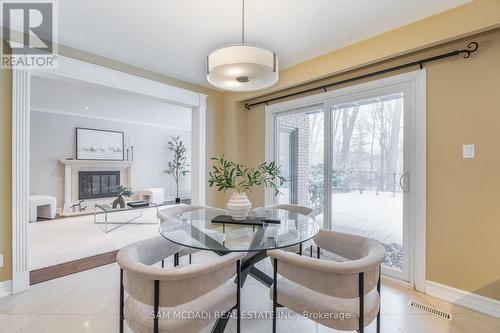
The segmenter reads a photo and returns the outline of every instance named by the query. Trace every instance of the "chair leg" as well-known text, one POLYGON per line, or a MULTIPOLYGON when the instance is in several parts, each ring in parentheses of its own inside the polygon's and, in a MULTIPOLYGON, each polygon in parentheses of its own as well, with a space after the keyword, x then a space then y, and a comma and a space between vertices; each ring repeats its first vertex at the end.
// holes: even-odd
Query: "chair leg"
POLYGON ((359 329, 358 333, 364 333, 364 272, 360 272, 362 273, 359 273, 359 329))
POLYGON ((180 266, 179 265, 179 254, 178 252, 174 254, 174 267, 180 266))
POLYGON ((124 331, 124 295, 123 276, 123 270, 124 269, 120 268, 120 297, 119 322, 119 329, 120 333, 123 333, 124 331))
POLYGON ((158 321, 159 313, 159 280, 155 280, 154 283, 154 321, 153 325, 154 329, 154 333, 158 333, 159 331, 159 325, 158 321))
POLYGON ((302 249, 302 243, 300 243, 299 246, 299 253, 298 253, 301 257, 303 252, 302 249))
POLYGON ((161 267, 164 268, 164 259, 162 259, 161 262, 161 267))
POLYGON ((237 333, 240 333, 241 331, 241 290, 240 292, 241 286, 241 262, 239 259, 237 262, 237 312, 237 333))
POLYGON ((310 245, 310 257, 314 256, 313 255, 313 245, 310 245))
MULTIPOLYGON (((380 312, 381 314, 380 305, 381 301, 379 304, 379 309, 377 315, 377 321, 376 332, 379 333, 380 333, 381 319, 380 312)), ((377 289, 379 296, 380 301, 381 299, 381 265, 379 268, 379 275, 377 285, 377 289)))
POLYGON ((276 258, 274 258, 273 277, 273 333, 276 333, 277 329, 277 268, 278 262, 276 258))
POLYGON ((317 259, 320 259, 320 248, 318 245, 317 250, 317 259))
POLYGON ((189 264, 192 264, 192 254, 189 254, 189 264))

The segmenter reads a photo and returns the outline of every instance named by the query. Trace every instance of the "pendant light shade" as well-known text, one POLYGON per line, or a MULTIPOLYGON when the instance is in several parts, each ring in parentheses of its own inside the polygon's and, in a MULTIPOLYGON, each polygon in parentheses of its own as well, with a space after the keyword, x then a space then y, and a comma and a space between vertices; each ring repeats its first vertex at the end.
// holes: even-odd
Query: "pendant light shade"
POLYGON ((278 60, 276 54, 266 49, 255 46, 247 45, 230 45, 218 49, 209 54, 207 68, 207 79, 210 84, 220 89, 237 92, 250 91, 255 91, 267 88, 272 86, 278 81, 278 60))
POLYGON ((245 44, 245 1, 242 0, 242 29, 241 44, 233 45, 228 45, 217 49, 209 54, 207 58, 207 79, 210 84, 215 87, 223 90, 237 92, 245 92, 256 91, 271 87, 278 81, 278 59, 276 53, 261 47, 245 44))

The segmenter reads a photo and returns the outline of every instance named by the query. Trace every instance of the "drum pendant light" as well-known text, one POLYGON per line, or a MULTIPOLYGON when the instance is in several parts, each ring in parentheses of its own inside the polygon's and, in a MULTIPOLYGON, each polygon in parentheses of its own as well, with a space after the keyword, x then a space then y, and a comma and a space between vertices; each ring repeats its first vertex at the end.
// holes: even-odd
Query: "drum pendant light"
POLYGON ((268 88, 274 85, 278 79, 278 58, 276 53, 258 46, 250 45, 245 45, 245 0, 242 0, 242 39, 241 44, 229 45, 218 48, 209 54, 207 60, 207 79, 210 84, 215 87, 226 91, 239 92, 245 92, 256 91, 268 88))

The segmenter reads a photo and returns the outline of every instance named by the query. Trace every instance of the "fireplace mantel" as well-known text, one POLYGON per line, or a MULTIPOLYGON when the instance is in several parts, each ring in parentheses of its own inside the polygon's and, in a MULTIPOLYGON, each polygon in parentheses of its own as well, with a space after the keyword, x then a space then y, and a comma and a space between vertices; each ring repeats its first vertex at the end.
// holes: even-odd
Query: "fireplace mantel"
POLYGON ((125 167, 130 167, 136 162, 132 161, 120 161, 98 160, 91 160, 61 159, 60 163, 74 167, 116 167, 122 168, 125 167))
MULTIPOLYGON (((135 161, 119 161, 97 160, 86 160, 66 159, 62 159, 58 161, 65 166, 64 180, 64 204, 63 208, 65 212, 69 211, 74 203, 78 202, 78 171, 120 171, 120 183, 127 187, 131 187, 132 181, 132 167, 135 161)), ((86 200, 92 202, 96 200, 86 200)))

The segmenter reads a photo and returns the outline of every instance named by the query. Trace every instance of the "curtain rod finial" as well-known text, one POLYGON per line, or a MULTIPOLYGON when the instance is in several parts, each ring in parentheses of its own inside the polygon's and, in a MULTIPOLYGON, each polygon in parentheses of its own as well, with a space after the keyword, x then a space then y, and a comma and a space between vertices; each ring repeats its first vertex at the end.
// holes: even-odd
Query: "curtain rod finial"
POLYGON ((462 50, 458 52, 463 53, 464 53, 463 58, 468 58, 470 57, 472 53, 476 52, 479 47, 479 46, 478 42, 472 41, 474 42, 470 42, 467 46, 468 49, 466 50, 462 50))

